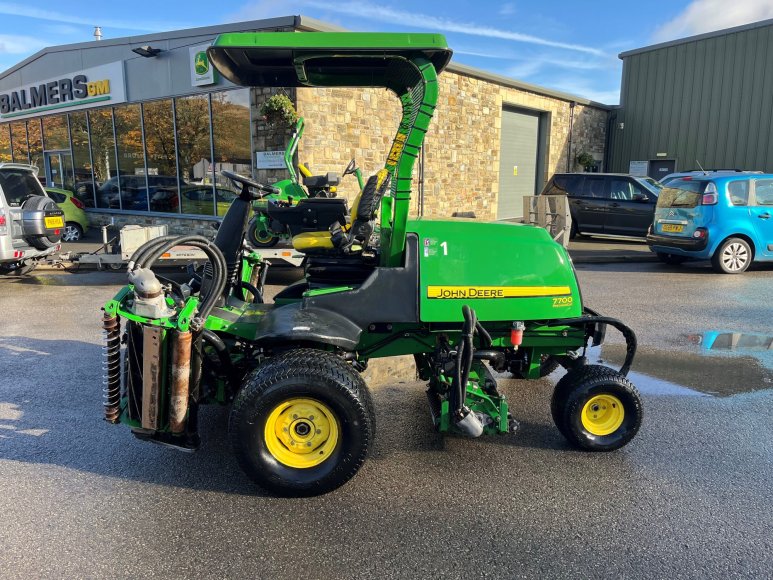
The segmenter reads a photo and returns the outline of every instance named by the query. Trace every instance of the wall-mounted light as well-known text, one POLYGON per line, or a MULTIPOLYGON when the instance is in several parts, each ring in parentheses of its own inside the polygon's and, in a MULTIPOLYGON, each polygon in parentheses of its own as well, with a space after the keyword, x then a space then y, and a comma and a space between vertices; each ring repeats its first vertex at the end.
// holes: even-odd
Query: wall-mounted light
POLYGON ((131 51, 143 57, 147 58, 151 58, 157 56, 162 50, 158 48, 154 48, 149 45, 144 46, 133 48, 131 51))

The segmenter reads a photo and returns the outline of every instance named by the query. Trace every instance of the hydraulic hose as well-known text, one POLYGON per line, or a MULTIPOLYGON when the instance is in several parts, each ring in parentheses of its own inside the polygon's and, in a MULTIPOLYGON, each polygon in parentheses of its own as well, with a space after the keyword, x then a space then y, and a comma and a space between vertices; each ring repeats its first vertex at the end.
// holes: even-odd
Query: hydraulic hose
POLYGON ((170 240, 174 239, 178 236, 166 235, 150 240, 135 250, 128 263, 128 270, 133 270, 136 263, 141 261, 144 255, 146 254, 155 247, 170 240))
POLYGON ((203 340, 214 349, 222 366, 225 368, 226 375, 230 378, 232 378, 233 370, 233 366, 226 346, 222 339, 209 329, 204 329, 201 334, 203 340))
POLYGON ((209 239, 198 235, 190 235, 165 239, 154 243, 140 253, 134 265, 134 269, 145 268, 151 268, 159 257, 165 252, 178 245, 185 244, 201 249, 207 256, 212 267, 212 283, 207 294, 202 299, 198 314, 201 319, 205 319, 214 307, 217 300, 222 294, 225 288, 227 268, 223 254, 209 239))
POLYGON ((481 348, 488 348, 492 345, 492 340, 490 335, 482 325, 476 319, 475 324, 476 333, 480 336, 481 348))
MULTIPOLYGON (((607 324, 619 330, 623 336, 626 342, 626 356, 624 362, 619 371, 622 375, 626 376, 630 370, 637 350, 637 339, 634 331, 619 320, 614 318, 603 316, 593 315, 575 318, 557 319, 551 320, 546 323, 547 326, 584 326, 590 324, 607 324)), ((593 312, 588 309, 585 310, 593 312)))
POLYGON ((457 350, 453 389, 455 396, 453 408, 455 413, 462 409, 464 405, 466 388, 474 356, 473 337, 476 326, 476 318, 474 312, 465 304, 462 309, 464 321, 462 333, 457 350))

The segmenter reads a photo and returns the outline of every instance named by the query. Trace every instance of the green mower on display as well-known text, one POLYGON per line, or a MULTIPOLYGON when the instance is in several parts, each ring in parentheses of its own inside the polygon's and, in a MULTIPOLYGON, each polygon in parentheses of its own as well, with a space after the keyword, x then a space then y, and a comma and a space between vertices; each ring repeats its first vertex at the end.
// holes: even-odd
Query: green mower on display
POLYGON ((374 442, 375 416, 368 388, 360 374, 370 359, 413 354, 420 378, 426 381, 431 416, 438 431, 473 437, 512 433, 517 426, 492 373, 508 371, 521 378, 536 379, 560 365, 568 369, 555 388, 550 409, 557 428, 574 447, 594 451, 618 450, 636 435, 642 419, 641 401, 635 388, 626 378, 636 351, 635 333, 619 321, 585 309, 569 254, 544 230, 531 225, 408 218, 413 169, 439 97, 437 77, 452 57, 442 35, 391 33, 274 33, 220 34, 208 51, 209 59, 225 78, 238 85, 285 87, 384 87, 394 92, 402 103, 402 118, 383 169, 370 177, 353 203, 349 218, 317 231, 305 231, 292 238, 295 249, 306 254, 305 278, 282 289, 270 305, 262 301, 267 264, 244 244, 251 203, 275 191, 240 175, 222 172, 241 187, 212 242, 199 236, 161 237, 138 249, 129 264, 129 284, 103 307, 106 338, 106 420, 127 424, 136 437, 191 450, 199 445, 197 409, 207 403, 232 404, 228 428, 232 448, 242 468, 258 484, 277 495, 318 495, 338 488, 357 473, 374 442), (200 248, 210 259, 185 285, 157 278, 151 269, 159 256, 178 243, 200 248), (585 348, 602 343, 608 325, 621 331, 628 347, 621 371, 586 363, 585 348))
MULTIPOLYGON (((331 202, 317 203, 317 198, 335 198, 340 180, 338 174, 313 175, 305 165, 299 163, 302 185, 294 168, 293 159, 304 130, 305 122, 301 116, 297 122, 290 140, 283 156, 284 164, 291 177, 266 187, 274 191, 253 202, 254 217, 248 223, 247 240, 253 247, 260 248, 274 247, 280 240, 289 240, 294 236, 305 231, 317 231, 326 229, 336 222, 344 223, 348 215, 346 200, 341 199, 331 202)), ((343 176, 352 174, 357 178, 360 192, 364 186, 360 170, 353 158, 344 171, 343 176)))

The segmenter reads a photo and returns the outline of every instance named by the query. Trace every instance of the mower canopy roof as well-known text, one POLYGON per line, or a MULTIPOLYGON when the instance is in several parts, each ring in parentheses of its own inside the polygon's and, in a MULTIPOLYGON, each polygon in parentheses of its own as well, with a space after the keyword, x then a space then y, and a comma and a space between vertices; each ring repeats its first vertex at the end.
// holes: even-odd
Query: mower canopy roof
POLYGON ((388 87, 401 94, 406 87, 400 85, 399 74, 395 74, 396 62, 422 56, 431 62, 438 73, 446 67, 452 54, 443 35, 422 33, 368 33, 346 32, 314 33, 274 32, 230 33, 219 35, 208 50, 209 60, 224 77, 235 84, 247 86, 300 87, 388 87))

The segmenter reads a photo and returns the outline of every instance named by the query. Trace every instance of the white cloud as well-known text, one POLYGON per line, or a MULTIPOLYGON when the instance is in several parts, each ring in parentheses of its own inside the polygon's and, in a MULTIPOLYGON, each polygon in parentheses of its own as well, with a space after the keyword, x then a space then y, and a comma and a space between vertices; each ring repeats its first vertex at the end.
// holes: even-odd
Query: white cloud
POLYGON ((417 13, 399 11, 385 6, 360 2, 341 2, 337 3, 318 0, 309 0, 303 4, 311 7, 361 18, 427 30, 432 30, 507 40, 562 49, 600 56, 605 55, 601 50, 583 45, 562 42, 521 33, 470 23, 455 21, 444 18, 417 13))
POLYGON ((0 54, 26 54, 34 52, 41 49, 48 44, 40 39, 28 36, 0 34, 0 54))
POLYGON ((177 28, 184 28, 190 26, 172 22, 154 22, 141 18, 130 20, 117 20, 102 17, 98 14, 86 18, 77 16, 72 13, 61 13, 45 9, 36 8, 20 4, 5 2, 0 2, 0 14, 21 17, 25 17, 52 22, 94 26, 98 25, 104 28, 114 28, 124 30, 133 30, 147 32, 157 32, 166 31, 177 28))
POLYGON ((661 42, 727 28, 762 20, 773 18, 773 2, 769 0, 735 0, 731 2, 727 0, 693 0, 683 11, 674 18, 659 27, 653 37, 656 42, 661 42))

